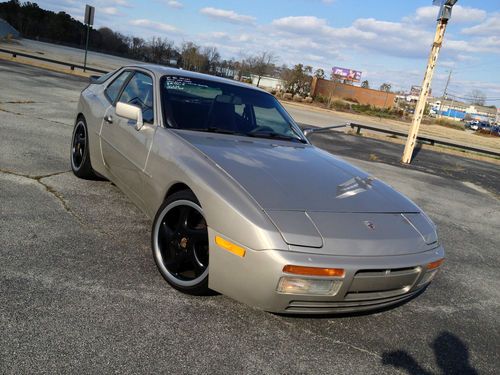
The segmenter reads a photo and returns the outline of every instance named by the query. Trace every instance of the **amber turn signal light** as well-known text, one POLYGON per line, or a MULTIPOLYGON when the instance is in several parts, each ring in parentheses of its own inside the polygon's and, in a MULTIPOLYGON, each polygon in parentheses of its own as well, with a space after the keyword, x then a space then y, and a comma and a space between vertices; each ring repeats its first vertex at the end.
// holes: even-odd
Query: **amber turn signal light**
POLYGON ((441 266, 445 259, 444 258, 430 263, 427 265, 427 269, 430 270, 438 268, 440 266, 441 266))
POLYGON ((244 257, 246 253, 246 250, 239 246, 221 237, 217 236, 216 235, 215 240, 216 244, 222 248, 240 257, 244 257))
POLYGON ((312 276, 337 277, 344 277, 345 273, 345 269, 331 268, 326 268, 312 267, 289 265, 283 267, 283 272, 291 274, 303 275, 312 276))

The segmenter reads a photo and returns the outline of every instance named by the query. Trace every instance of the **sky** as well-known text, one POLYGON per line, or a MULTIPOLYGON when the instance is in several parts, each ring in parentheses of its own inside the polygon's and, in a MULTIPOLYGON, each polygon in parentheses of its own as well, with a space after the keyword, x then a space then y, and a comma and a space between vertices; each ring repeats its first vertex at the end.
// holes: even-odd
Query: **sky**
MULTIPOLYGON (((96 6, 95 28, 106 26, 127 35, 139 36, 145 39, 158 36, 170 39, 179 45, 185 41, 192 41, 200 45, 217 47, 223 57, 240 59, 266 51, 274 52, 277 64, 293 65, 301 63, 324 69, 328 76, 334 65, 362 71, 365 79, 376 89, 383 82, 390 83, 394 90, 409 91, 411 86, 421 84, 434 34, 438 9, 430 0, 254 0, 71 0, 33 0, 42 8, 65 12, 82 21, 86 3, 96 6)), ((441 96, 450 70, 452 74, 448 91, 452 95, 467 98, 474 89, 483 91, 487 98, 487 104, 500 106, 500 0, 459 0, 454 7, 434 76, 433 95, 441 96)))

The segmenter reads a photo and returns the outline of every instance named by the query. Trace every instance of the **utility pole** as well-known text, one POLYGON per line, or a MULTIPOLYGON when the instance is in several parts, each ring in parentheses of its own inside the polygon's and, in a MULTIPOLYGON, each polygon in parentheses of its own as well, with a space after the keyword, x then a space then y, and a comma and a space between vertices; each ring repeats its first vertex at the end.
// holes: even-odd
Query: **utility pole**
MULTIPOLYGON (((431 84, 433 75, 439 54, 443 41, 448 21, 451 16, 452 8, 458 0, 442 0, 440 3, 441 7, 439 12, 434 40, 428 61, 427 68, 425 73, 421 92, 416 106, 412 124, 410 128, 405 147, 402 157, 401 162, 406 164, 410 164, 412 159, 413 153, 417 138, 419 129, 424 112, 431 84)), ((434 0, 434 4, 436 4, 438 0, 434 0)))
POLYGON ((447 79, 447 80, 441 100, 438 112, 438 117, 441 117, 441 114, 443 103, 444 100, 447 99, 447 91, 451 78, 452 73, 452 69, 451 68, 447 79))

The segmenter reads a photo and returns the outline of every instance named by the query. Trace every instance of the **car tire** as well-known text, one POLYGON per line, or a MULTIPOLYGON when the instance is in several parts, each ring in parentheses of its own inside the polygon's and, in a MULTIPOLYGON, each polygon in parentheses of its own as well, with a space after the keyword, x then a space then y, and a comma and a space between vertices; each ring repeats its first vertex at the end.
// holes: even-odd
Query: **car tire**
POLYGON ((78 117, 74 127, 72 137, 70 161, 72 170, 75 175, 80 178, 93 180, 100 178, 93 169, 91 165, 89 146, 88 128, 85 120, 82 116, 78 117))
POLYGON ((195 295, 208 295, 212 293, 208 287, 208 270, 209 250, 208 230, 201 206, 196 197, 189 189, 172 194, 160 207, 153 222, 152 235, 152 245, 153 257, 160 272, 167 282, 176 289, 185 293, 195 295))

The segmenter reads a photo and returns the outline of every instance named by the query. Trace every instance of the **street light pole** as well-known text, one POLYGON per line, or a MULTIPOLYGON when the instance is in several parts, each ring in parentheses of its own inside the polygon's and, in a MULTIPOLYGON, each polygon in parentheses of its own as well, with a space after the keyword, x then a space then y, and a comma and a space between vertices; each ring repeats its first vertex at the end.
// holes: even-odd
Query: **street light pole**
POLYGON ((89 42, 90 32, 91 28, 94 23, 95 10, 94 6, 86 5, 84 21, 87 27, 85 51, 84 64, 84 72, 86 71, 87 59, 89 42))
POLYGON ((84 63, 84 67, 83 71, 85 72, 86 71, 87 61, 88 50, 89 40, 90 30, 90 26, 91 25, 87 24, 86 42, 85 52, 84 63))
POLYGON ((441 7, 434 39, 426 70, 422 87, 416 107, 411 127, 410 127, 404 151, 402 156, 401 163, 410 164, 412 159, 413 153, 417 138, 419 129, 424 112, 432 80, 433 75, 439 54, 443 41, 448 21, 451 15, 451 9, 457 0, 445 0, 441 2, 441 7))
POLYGON ((447 92, 449 84, 451 79, 452 70, 451 68, 448 77, 443 94, 439 108, 437 117, 441 117, 441 113, 444 100, 447 99, 447 92))

